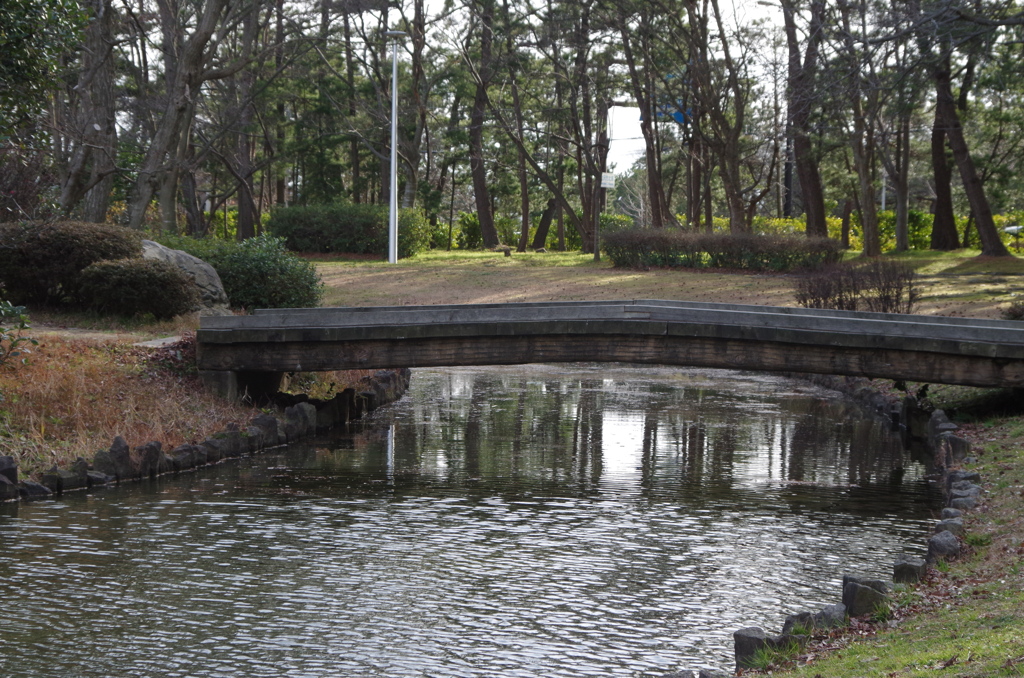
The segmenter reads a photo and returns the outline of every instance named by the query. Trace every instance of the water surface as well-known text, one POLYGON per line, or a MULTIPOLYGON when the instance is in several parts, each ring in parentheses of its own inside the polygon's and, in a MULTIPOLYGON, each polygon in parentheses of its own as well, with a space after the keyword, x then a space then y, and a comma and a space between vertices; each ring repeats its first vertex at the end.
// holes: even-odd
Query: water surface
POLYGON ((753 624, 777 631, 786 614, 837 602, 843 573, 889 577, 896 554, 921 552, 934 505, 921 465, 910 459, 886 426, 832 393, 786 379, 733 373, 602 365, 416 370, 408 397, 345 434, 174 479, 36 504, 0 507, 0 591, 9 605, 0 623, 0 676, 532 676, 658 676, 678 668, 732 667, 731 631, 753 624))

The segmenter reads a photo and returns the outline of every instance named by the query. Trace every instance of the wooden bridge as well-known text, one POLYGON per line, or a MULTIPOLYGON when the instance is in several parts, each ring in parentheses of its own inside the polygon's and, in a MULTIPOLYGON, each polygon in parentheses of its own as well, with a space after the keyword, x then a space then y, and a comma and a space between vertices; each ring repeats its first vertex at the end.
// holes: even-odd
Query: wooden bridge
POLYGON ((249 316, 203 317, 198 335, 198 367, 206 383, 227 397, 237 397, 241 390, 274 390, 282 373, 300 371, 569 362, 616 362, 845 375, 991 387, 1024 387, 1024 323, 1006 321, 654 300, 528 303, 469 305, 261 310, 249 316))

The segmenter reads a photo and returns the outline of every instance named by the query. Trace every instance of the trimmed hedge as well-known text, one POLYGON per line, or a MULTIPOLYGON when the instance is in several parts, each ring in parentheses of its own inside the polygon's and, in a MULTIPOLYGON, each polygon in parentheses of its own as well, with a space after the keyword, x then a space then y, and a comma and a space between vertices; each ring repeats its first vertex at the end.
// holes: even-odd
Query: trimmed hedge
POLYGON ((722 268, 761 271, 787 271, 816 268, 839 261, 842 256, 841 243, 830 239, 813 239, 797 236, 744 234, 711 234, 665 228, 661 229, 630 229, 607 232, 603 237, 602 248, 617 267, 638 268, 664 267, 703 268, 722 268))
POLYGON ((314 265, 287 250, 283 240, 266 234, 240 243, 214 239, 197 239, 186 237, 160 237, 159 242, 167 247, 182 250, 205 261, 214 267, 220 277, 232 307, 248 309, 261 308, 294 308, 319 306, 323 292, 323 283, 314 265))
POLYGON ((78 296, 79 276, 85 268, 98 261, 142 257, 141 235, 135 231, 114 225, 67 221, 50 223, 36 223, 0 224, 0 283, 14 304, 39 303, 56 303, 74 301, 78 296))
POLYGON ((199 291, 191 277, 176 266, 164 261, 145 259, 123 259, 96 262, 82 271, 80 278, 80 297, 91 307, 102 313, 132 316, 150 313, 158 319, 167 319, 195 310, 200 304, 199 291))
MULTIPOLYGON (((386 258, 388 250, 388 207, 379 205, 318 205, 278 208, 273 211, 267 225, 269 232, 284 239, 288 249, 302 252, 376 254, 386 258)), ((398 255, 403 259, 430 248, 431 227, 421 210, 413 208, 399 209, 398 222, 398 255)))

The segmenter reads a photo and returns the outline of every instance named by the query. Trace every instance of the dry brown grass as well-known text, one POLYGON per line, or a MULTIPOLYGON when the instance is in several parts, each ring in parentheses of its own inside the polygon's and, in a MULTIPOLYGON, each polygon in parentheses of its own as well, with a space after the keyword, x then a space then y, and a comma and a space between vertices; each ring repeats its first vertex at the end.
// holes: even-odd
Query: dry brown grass
POLYGON ((223 428, 229 422, 245 422, 252 414, 250 409, 221 400, 203 390, 196 377, 176 372, 151 361, 153 350, 136 347, 123 340, 102 341, 45 335, 27 363, 0 370, 0 454, 15 456, 23 473, 38 472, 55 464, 64 465, 80 456, 90 460, 98 450, 109 446, 114 437, 121 434, 132 446, 157 439, 167 449, 185 442, 195 442, 223 428))

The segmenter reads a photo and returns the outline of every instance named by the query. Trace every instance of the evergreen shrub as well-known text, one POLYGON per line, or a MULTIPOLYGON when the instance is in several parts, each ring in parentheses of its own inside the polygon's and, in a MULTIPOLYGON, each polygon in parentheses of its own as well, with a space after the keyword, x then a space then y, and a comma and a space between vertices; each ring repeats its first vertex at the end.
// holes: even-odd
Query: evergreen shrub
POLYGON ((99 312, 127 316, 151 314, 158 319, 166 319, 195 310, 200 304, 199 290, 191 278, 179 268, 167 262, 140 258, 95 262, 82 271, 80 278, 80 295, 84 302, 99 312))
POLYGON ((638 268, 661 267, 708 268, 722 268, 761 271, 788 271, 816 268, 840 261, 842 254, 840 243, 830 239, 812 239, 801 236, 709 233, 664 228, 660 229, 635 229, 611 231, 602 236, 602 248, 617 267, 638 268))
MULTIPOLYGON (((386 256, 388 247, 388 207, 379 205, 332 204, 278 208, 273 211, 267 225, 268 232, 284 239, 288 249, 301 252, 375 254, 386 256)), ((398 225, 399 229, 398 255, 404 259, 430 247, 430 225, 420 209, 399 209, 398 225)))
POLYGON ((284 239, 265 234, 239 243, 213 239, 197 239, 185 237, 162 237, 158 240, 165 246, 185 251, 209 263, 218 273, 233 307, 251 310, 257 308, 294 308, 319 306, 323 292, 323 283, 314 265, 287 250, 284 239))
POLYGON ((600 227, 602 236, 606 233, 613 231, 618 231, 631 229, 634 225, 634 221, 633 217, 627 215, 602 212, 600 216, 600 227))
POLYGON ((142 257, 141 236, 138 232, 114 225, 67 221, 49 223, 32 222, 0 224, 0 284, 4 287, 11 302, 17 304, 40 303, 57 303, 77 300, 80 273, 93 263, 100 261, 142 257))
POLYGON ((457 229, 456 240, 458 248, 466 250, 471 249, 480 249, 483 245, 482 233, 478 216, 475 212, 471 213, 461 212, 457 218, 457 229))

